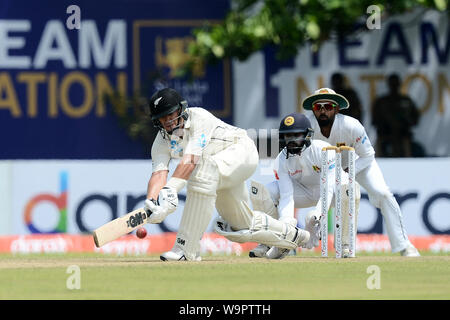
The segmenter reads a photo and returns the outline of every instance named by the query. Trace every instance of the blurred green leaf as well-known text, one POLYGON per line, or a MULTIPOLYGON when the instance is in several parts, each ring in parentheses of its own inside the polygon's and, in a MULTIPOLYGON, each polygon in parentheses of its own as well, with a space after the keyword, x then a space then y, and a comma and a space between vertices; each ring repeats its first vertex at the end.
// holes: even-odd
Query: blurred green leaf
MULTIPOLYGON (((371 5, 378 5, 383 18, 396 14, 400 14, 419 7, 444 11, 448 8, 448 0, 335 0, 234 0, 230 10, 221 24, 195 30, 196 40, 191 49, 192 59, 199 59, 207 64, 213 63, 226 58, 235 58, 239 60, 245 60, 252 54, 269 46, 275 47, 277 51, 277 57, 281 59, 291 58, 296 55, 301 47, 308 42, 316 47, 337 33, 350 33, 355 31, 354 27, 357 22, 368 17, 367 8, 371 5)), ((189 72, 189 62, 185 68, 185 74, 189 72)))

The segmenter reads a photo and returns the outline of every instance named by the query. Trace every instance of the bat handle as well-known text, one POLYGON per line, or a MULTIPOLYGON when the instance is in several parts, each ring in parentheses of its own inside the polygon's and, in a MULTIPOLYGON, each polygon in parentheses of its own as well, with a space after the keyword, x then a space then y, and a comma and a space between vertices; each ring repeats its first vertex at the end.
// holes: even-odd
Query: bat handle
POLYGON ((97 248, 101 247, 100 246, 99 244, 97 235, 95 231, 94 232, 93 234, 94 242, 97 248))

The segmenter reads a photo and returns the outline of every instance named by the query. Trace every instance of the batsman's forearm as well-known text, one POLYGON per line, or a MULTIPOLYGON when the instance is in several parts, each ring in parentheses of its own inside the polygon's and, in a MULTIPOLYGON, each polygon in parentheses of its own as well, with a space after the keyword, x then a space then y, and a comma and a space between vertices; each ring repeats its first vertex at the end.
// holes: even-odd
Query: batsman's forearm
POLYGON ((173 178, 177 178, 185 180, 188 180, 191 174, 195 168, 199 157, 192 155, 185 155, 180 162, 174 172, 172 176, 173 178))
POLYGON ((166 184, 168 175, 168 171, 164 170, 160 171, 158 171, 153 173, 149 181, 147 191, 147 199, 157 199, 160 191, 164 186, 166 184))

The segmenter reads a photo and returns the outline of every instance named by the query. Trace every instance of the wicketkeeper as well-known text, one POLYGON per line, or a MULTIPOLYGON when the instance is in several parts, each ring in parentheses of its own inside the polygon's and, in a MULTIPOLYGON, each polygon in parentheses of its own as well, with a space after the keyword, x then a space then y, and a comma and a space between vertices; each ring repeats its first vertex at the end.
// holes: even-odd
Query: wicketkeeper
POLYGON ((166 88, 156 92, 149 101, 149 111, 154 124, 159 130, 152 147, 152 175, 149 181, 145 209, 151 213, 149 223, 161 223, 167 215, 175 211, 178 203, 178 194, 186 185, 187 191, 185 204, 176 240, 172 250, 161 255, 161 260, 189 260, 200 261, 200 241, 212 217, 215 207, 220 215, 215 224, 215 230, 229 239, 238 242, 257 242, 282 248, 294 249, 308 242, 310 233, 295 226, 281 222, 260 211, 252 211, 248 205, 249 201, 248 191, 245 182, 256 170, 259 158, 254 142, 248 136, 245 130, 230 125, 222 121, 203 108, 188 107, 187 102, 172 88, 166 88), (181 159, 169 180, 168 177, 170 159, 181 159))
MULTIPOLYGON (((392 252, 400 252, 402 256, 415 257, 420 256, 419 252, 409 241, 404 224, 401 210, 395 198, 389 189, 385 181, 381 171, 375 159, 375 152, 363 126, 359 121, 349 116, 339 114, 339 110, 348 108, 349 104, 347 100, 344 96, 337 94, 331 89, 327 88, 321 88, 302 102, 302 105, 305 110, 312 110, 313 115, 309 117, 315 134, 313 138, 325 141, 334 146, 339 146, 346 145, 354 148, 357 158, 355 162, 356 180, 368 193, 370 202, 376 207, 380 209, 386 224, 387 233, 391 244, 392 252)), ((342 156, 342 163, 348 163, 344 153, 342 156)))
MULTIPOLYGON (((294 215, 294 208, 305 208, 316 207, 306 214, 305 227, 310 234, 309 242, 303 247, 310 249, 319 245, 320 235, 320 229, 319 220, 321 211, 320 190, 320 170, 329 170, 327 202, 329 207, 334 203, 333 198, 335 186, 335 159, 330 152, 327 167, 321 168, 321 149, 330 145, 326 142, 313 139, 314 132, 310 121, 304 114, 295 113, 284 116, 279 127, 279 138, 281 151, 275 161, 275 180, 265 186, 255 181, 251 181, 251 193, 250 197, 254 209, 265 212, 275 218, 292 225, 297 225, 297 221, 294 215)), ((271 248, 264 244, 260 244, 250 252, 249 257, 265 257, 271 259, 281 259, 288 254, 289 250, 275 246, 271 248)), ((350 240, 348 234, 349 221, 348 214, 344 214, 342 222, 343 236, 343 254, 348 256, 350 240)), ((349 204, 349 199, 346 191, 348 187, 348 175, 341 171, 343 195, 342 208, 343 212, 348 212, 349 204)), ((359 187, 356 183, 356 213, 358 212, 360 196, 359 187)))

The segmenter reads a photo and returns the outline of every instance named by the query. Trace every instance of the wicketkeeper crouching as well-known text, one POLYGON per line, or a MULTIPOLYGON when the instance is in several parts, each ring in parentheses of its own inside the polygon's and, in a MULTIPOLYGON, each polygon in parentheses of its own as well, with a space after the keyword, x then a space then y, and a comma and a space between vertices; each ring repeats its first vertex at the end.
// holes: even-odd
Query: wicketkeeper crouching
POLYGON ((161 254, 161 260, 187 260, 200 261, 200 241, 212 217, 215 207, 220 215, 215 224, 215 231, 235 242, 256 242, 281 248, 294 249, 307 243, 310 237, 309 232, 278 220, 260 211, 252 211, 249 205, 249 196, 245 182, 256 170, 259 158, 258 153, 253 141, 244 130, 225 123, 203 108, 188 107, 187 103, 174 89, 166 88, 156 92, 149 101, 149 113, 155 125, 159 130, 152 147, 152 175, 149 181, 145 209, 151 213, 149 223, 161 223, 167 215, 175 211, 178 204, 178 194, 186 185, 187 189, 185 204, 175 243, 171 251, 161 254), (170 179, 168 177, 170 159, 181 159, 170 179))

